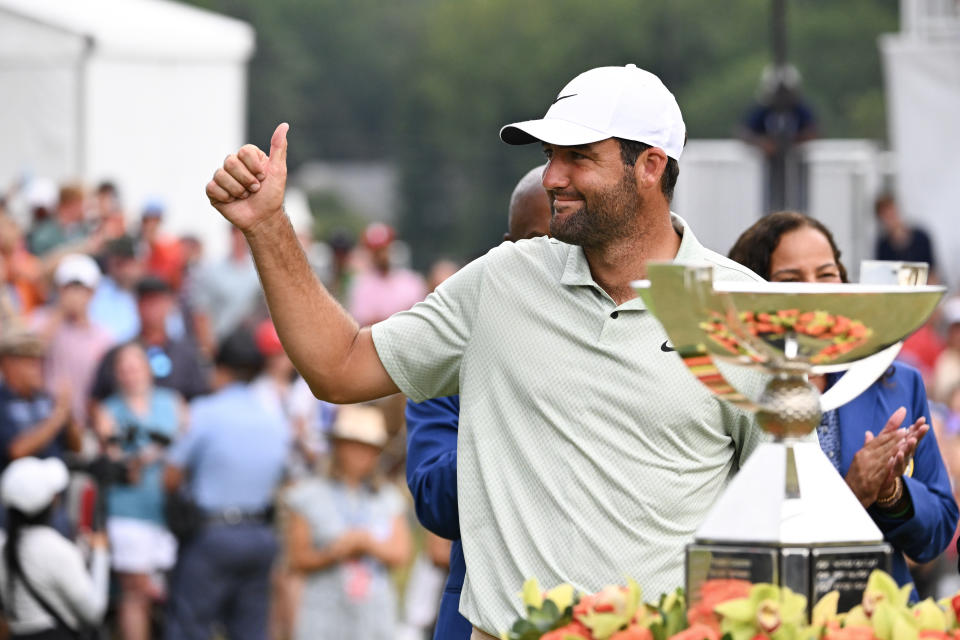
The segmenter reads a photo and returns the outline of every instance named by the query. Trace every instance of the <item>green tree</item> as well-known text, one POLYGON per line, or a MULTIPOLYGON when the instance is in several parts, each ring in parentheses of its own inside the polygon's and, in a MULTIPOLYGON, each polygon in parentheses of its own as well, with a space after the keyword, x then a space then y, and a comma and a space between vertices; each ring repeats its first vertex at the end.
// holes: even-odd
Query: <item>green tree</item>
MULTIPOLYGON (((770 0, 606 0, 589 4, 572 0, 407 0, 400 2, 329 0, 194 0, 197 4, 249 21, 258 31, 258 48, 250 69, 250 140, 265 142, 280 119, 292 122, 290 161, 294 167, 308 158, 395 160, 401 170, 402 234, 412 246, 419 267, 440 255, 471 258, 498 242, 504 229, 508 196, 518 177, 543 160, 538 146, 511 148, 501 143, 496 133, 502 124, 541 116, 562 86, 576 74, 595 66, 635 63, 660 75, 679 100, 691 138, 730 137, 752 100, 761 71, 770 59, 770 0)), ((877 36, 897 29, 896 0, 791 0, 788 4, 789 58, 804 75, 804 90, 819 119, 824 136, 884 138, 885 124, 877 36)))

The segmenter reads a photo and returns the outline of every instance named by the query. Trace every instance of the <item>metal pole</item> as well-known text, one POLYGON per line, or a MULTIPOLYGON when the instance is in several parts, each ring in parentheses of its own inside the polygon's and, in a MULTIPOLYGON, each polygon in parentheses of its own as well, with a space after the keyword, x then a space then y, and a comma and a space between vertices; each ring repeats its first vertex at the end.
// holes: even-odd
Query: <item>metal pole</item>
POLYGON ((786 0, 772 0, 771 23, 771 29, 773 60, 775 67, 781 67, 787 63, 787 17, 786 0))

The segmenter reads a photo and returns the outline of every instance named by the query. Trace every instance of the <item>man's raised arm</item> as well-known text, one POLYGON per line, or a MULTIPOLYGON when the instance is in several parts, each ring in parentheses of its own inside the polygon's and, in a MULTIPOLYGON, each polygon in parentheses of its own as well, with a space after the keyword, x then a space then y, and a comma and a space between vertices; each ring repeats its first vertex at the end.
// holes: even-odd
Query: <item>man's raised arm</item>
POLYGON ((317 397, 336 403, 360 402, 400 391, 385 370, 376 351, 369 328, 360 329, 357 324, 326 290, 312 271, 283 208, 286 177, 287 123, 279 124, 272 137, 269 156, 255 146, 249 144, 227 157, 205 189, 212 205, 228 220, 243 232, 250 246, 272 318, 285 350, 317 397))

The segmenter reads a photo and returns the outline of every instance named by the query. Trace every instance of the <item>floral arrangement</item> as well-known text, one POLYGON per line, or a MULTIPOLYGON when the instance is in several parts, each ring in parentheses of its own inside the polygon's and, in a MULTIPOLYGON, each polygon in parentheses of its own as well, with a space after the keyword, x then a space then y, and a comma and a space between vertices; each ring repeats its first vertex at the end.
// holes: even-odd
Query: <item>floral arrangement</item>
POLYGON ((702 584, 700 601, 687 609, 682 589, 660 597, 656 604, 643 603, 639 586, 632 580, 625 586, 609 586, 594 595, 577 595, 571 585, 562 585, 543 593, 535 579, 526 581, 521 595, 528 614, 500 636, 504 640, 960 640, 960 593, 937 603, 930 599, 910 606, 908 601, 912 586, 898 587, 889 574, 875 570, 870 576, 860 604, 844 614, 837 611, 839 593, 835 591, 824 596, 812 610, 812 620, 806 621, 806 598, 784 587, 736 580, 711 580, 702 584))
MULTIPOLYGON (((822 311, 801 312, 797 309, 786 309, 768 313, 747 311, 738 313, 738 320, 751 335, 767 340, 777 340, 789 332, 815 340, 818 352, 811 354, 810 362, 815 363, 828 362, 859 347, 867 341, 873 332, 860 321, 822 311)), ((730 330, 723 315, 714 311, 710 320, 701 324, 700 328, 707 332, 711 340, 735 355, 748 355, 740 345, 739 341, 730 330)))

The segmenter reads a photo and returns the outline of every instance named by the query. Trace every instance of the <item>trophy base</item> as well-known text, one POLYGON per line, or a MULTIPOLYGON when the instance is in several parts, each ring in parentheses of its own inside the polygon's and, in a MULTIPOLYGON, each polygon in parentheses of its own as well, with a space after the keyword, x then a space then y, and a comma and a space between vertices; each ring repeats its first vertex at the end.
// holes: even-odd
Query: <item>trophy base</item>
POLYGON ((807 598, 807 617, 809 621, 813 607, 824 595, 834 590, 839 592, 838 612, 845 612, 860 603, 870 573, 875 569, 891 572, 891 547, 886 543, 831 545, 820 546, 743 544, 711 544, 694 542, 686 547, 685 584, 689 606, 694 607, 702 600, 701 589, 704 582, 711 580, 742 580, 754 583, 770 583, 786 587, 807 598))

